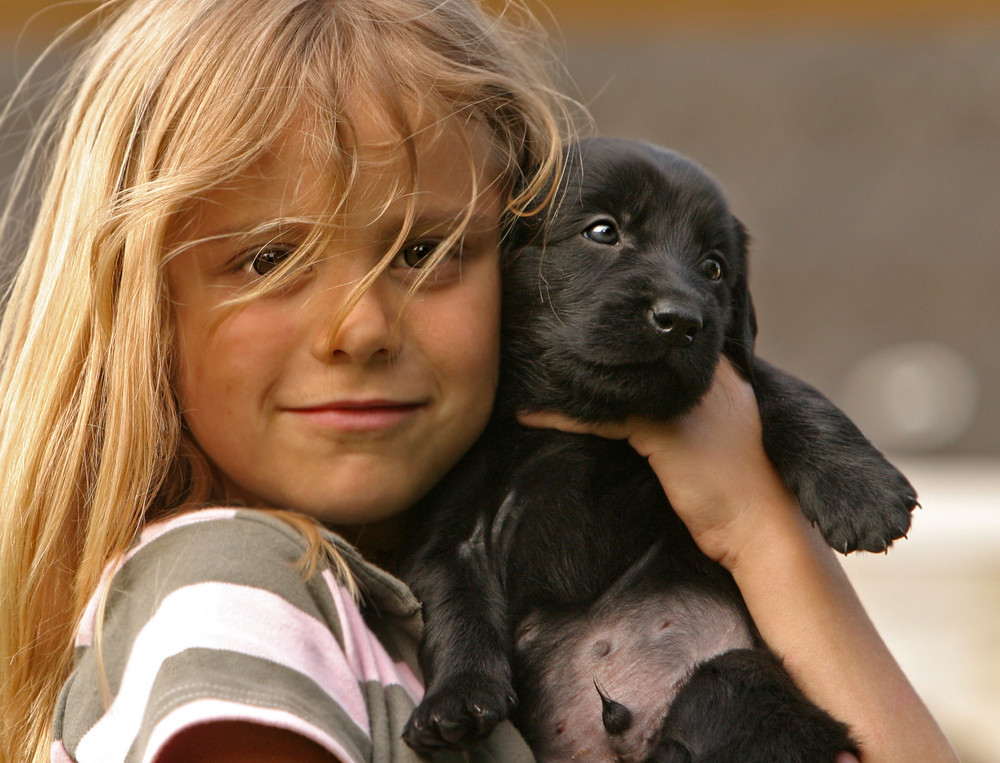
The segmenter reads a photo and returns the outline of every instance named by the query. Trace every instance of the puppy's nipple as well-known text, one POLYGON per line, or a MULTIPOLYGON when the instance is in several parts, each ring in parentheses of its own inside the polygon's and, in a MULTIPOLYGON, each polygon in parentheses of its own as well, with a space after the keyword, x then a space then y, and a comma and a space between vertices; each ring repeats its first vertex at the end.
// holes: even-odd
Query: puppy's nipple
POLYGON ((633 714, 627 707, 613 700, 604 693, 595 678, 594 683, 602 703, 602 722, 608 734, 612 736, 618 736, 629 730, 633 723, 633 714))

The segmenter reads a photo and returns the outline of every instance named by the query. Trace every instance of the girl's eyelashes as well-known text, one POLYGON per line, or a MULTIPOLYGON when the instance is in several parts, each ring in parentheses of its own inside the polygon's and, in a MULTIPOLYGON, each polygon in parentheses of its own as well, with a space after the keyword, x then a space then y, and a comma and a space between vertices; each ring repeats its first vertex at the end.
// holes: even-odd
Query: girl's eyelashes
POLYGON ((418 278, 419 274, 429 268, 432 282, 447 280, 459 273, 464 249, 464 243, 458 243, 442 256, 439 250, 442 243, 442 239, 433 238, 414 241, 403 246, 392 261, 391 267, 404 278, 418 278))
POLYGON ((422 268, 432 256, 441 242, 434 240, 421 240, 405 246, 401 249, 394 262, 393 265, 398 267, 415 268, 422 268))
POLYGON ((239 259, 239 269, 258 276, 265 276, 283 263, 294 251, 295 246, 290 244, 276 244, 250 249, 242 254, 239 259))
MULTIPOLYGON (((416 278, 420 272, 430 270, 435 281, 449 278, 453 270, 457 273, 468 241, 455 243, 442 257, 442 238, 422 238, 408 243, 398 250, 390 264, 400 278, 416 278)), ((239 272, 250 278, 266 277, 280 267, 300 248, 300 244, 276 242, 245 248, 232 261, 233 272, 239 272)))

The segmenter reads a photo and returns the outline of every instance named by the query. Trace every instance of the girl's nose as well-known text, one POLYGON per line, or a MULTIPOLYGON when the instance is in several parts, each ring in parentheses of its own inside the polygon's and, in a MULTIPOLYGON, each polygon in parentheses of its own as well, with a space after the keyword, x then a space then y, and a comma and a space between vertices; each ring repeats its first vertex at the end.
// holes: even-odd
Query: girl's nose
POLYGON ((349 361, 360 364, 379 359, 387 360, 393 358, 398 352, 399 328, 396 324, 396 316, 399 308, 398 301, 388 286, 377 279, 362 293, 354 306, 345 314, 341 304, 329 306, 329 318, 318 333, 314 352, 323 362, 349 361))

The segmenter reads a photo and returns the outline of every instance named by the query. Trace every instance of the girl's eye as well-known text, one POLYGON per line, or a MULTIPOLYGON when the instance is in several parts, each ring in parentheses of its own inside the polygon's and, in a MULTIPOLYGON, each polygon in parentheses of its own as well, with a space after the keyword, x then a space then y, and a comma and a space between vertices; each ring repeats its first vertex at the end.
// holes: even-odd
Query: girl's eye
MULTIPOLYGON (((428 238, 413 241, 402 247, 396 254, 390 266, 394 271, 397 277, 415 282, 425 283, 429 286, 450 283, 461 275, 463 257, 468 250, 466 240, 457 242, 446 251, 442 251, 442 238, 428 238)), ((473 241, 472 250, 476 251, 476 245, 473 241)))
POLYGON ((701 266, 703 274, 713 281, 718 281, 722 279, 723 275, 723 268, 721 263, 716 259, 711 257, 704 260, 701 266))
POLYGON ((620 237, 616 225, 612 222, 606 220, 602 220, 594 223, 583 230, 582 235, 586 238, 599 244, 613 246, 620 243, 620 237))
POLYGON ((293 247, 281 245, 270 245, 259 250, 251 257, 248 263, 249 268, 255 273, 260 276, 266 275, 280 265, 291 254, 293 247))
POLYGON ((421 268, 434 253, 438 245, 436 241, 419 241, 408 245, 401 249, 399 254, 399 258, 406 267, 413 268, 421 268))

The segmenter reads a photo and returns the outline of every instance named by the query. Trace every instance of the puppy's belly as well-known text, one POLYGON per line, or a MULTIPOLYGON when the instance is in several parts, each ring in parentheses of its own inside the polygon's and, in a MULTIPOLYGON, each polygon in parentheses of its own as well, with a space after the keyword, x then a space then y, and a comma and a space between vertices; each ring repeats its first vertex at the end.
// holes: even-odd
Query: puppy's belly
POLYGON ((624 763, 643 760, 657 740, 664 717, 678 690, 698 664, 726 651, 752 646, 752 637, 740 611, 730 602, 704 589, 679 585, 667 590, 623 599, 606 595, 583 613, 555 615, 538 611, 527 617, 517 635, 516 649, 526 686, 520 724, 539 761, 594 761, 624 763), (631 711, 631 724, 622 734, 609 734, 602 722, 602 694, 631 711))

